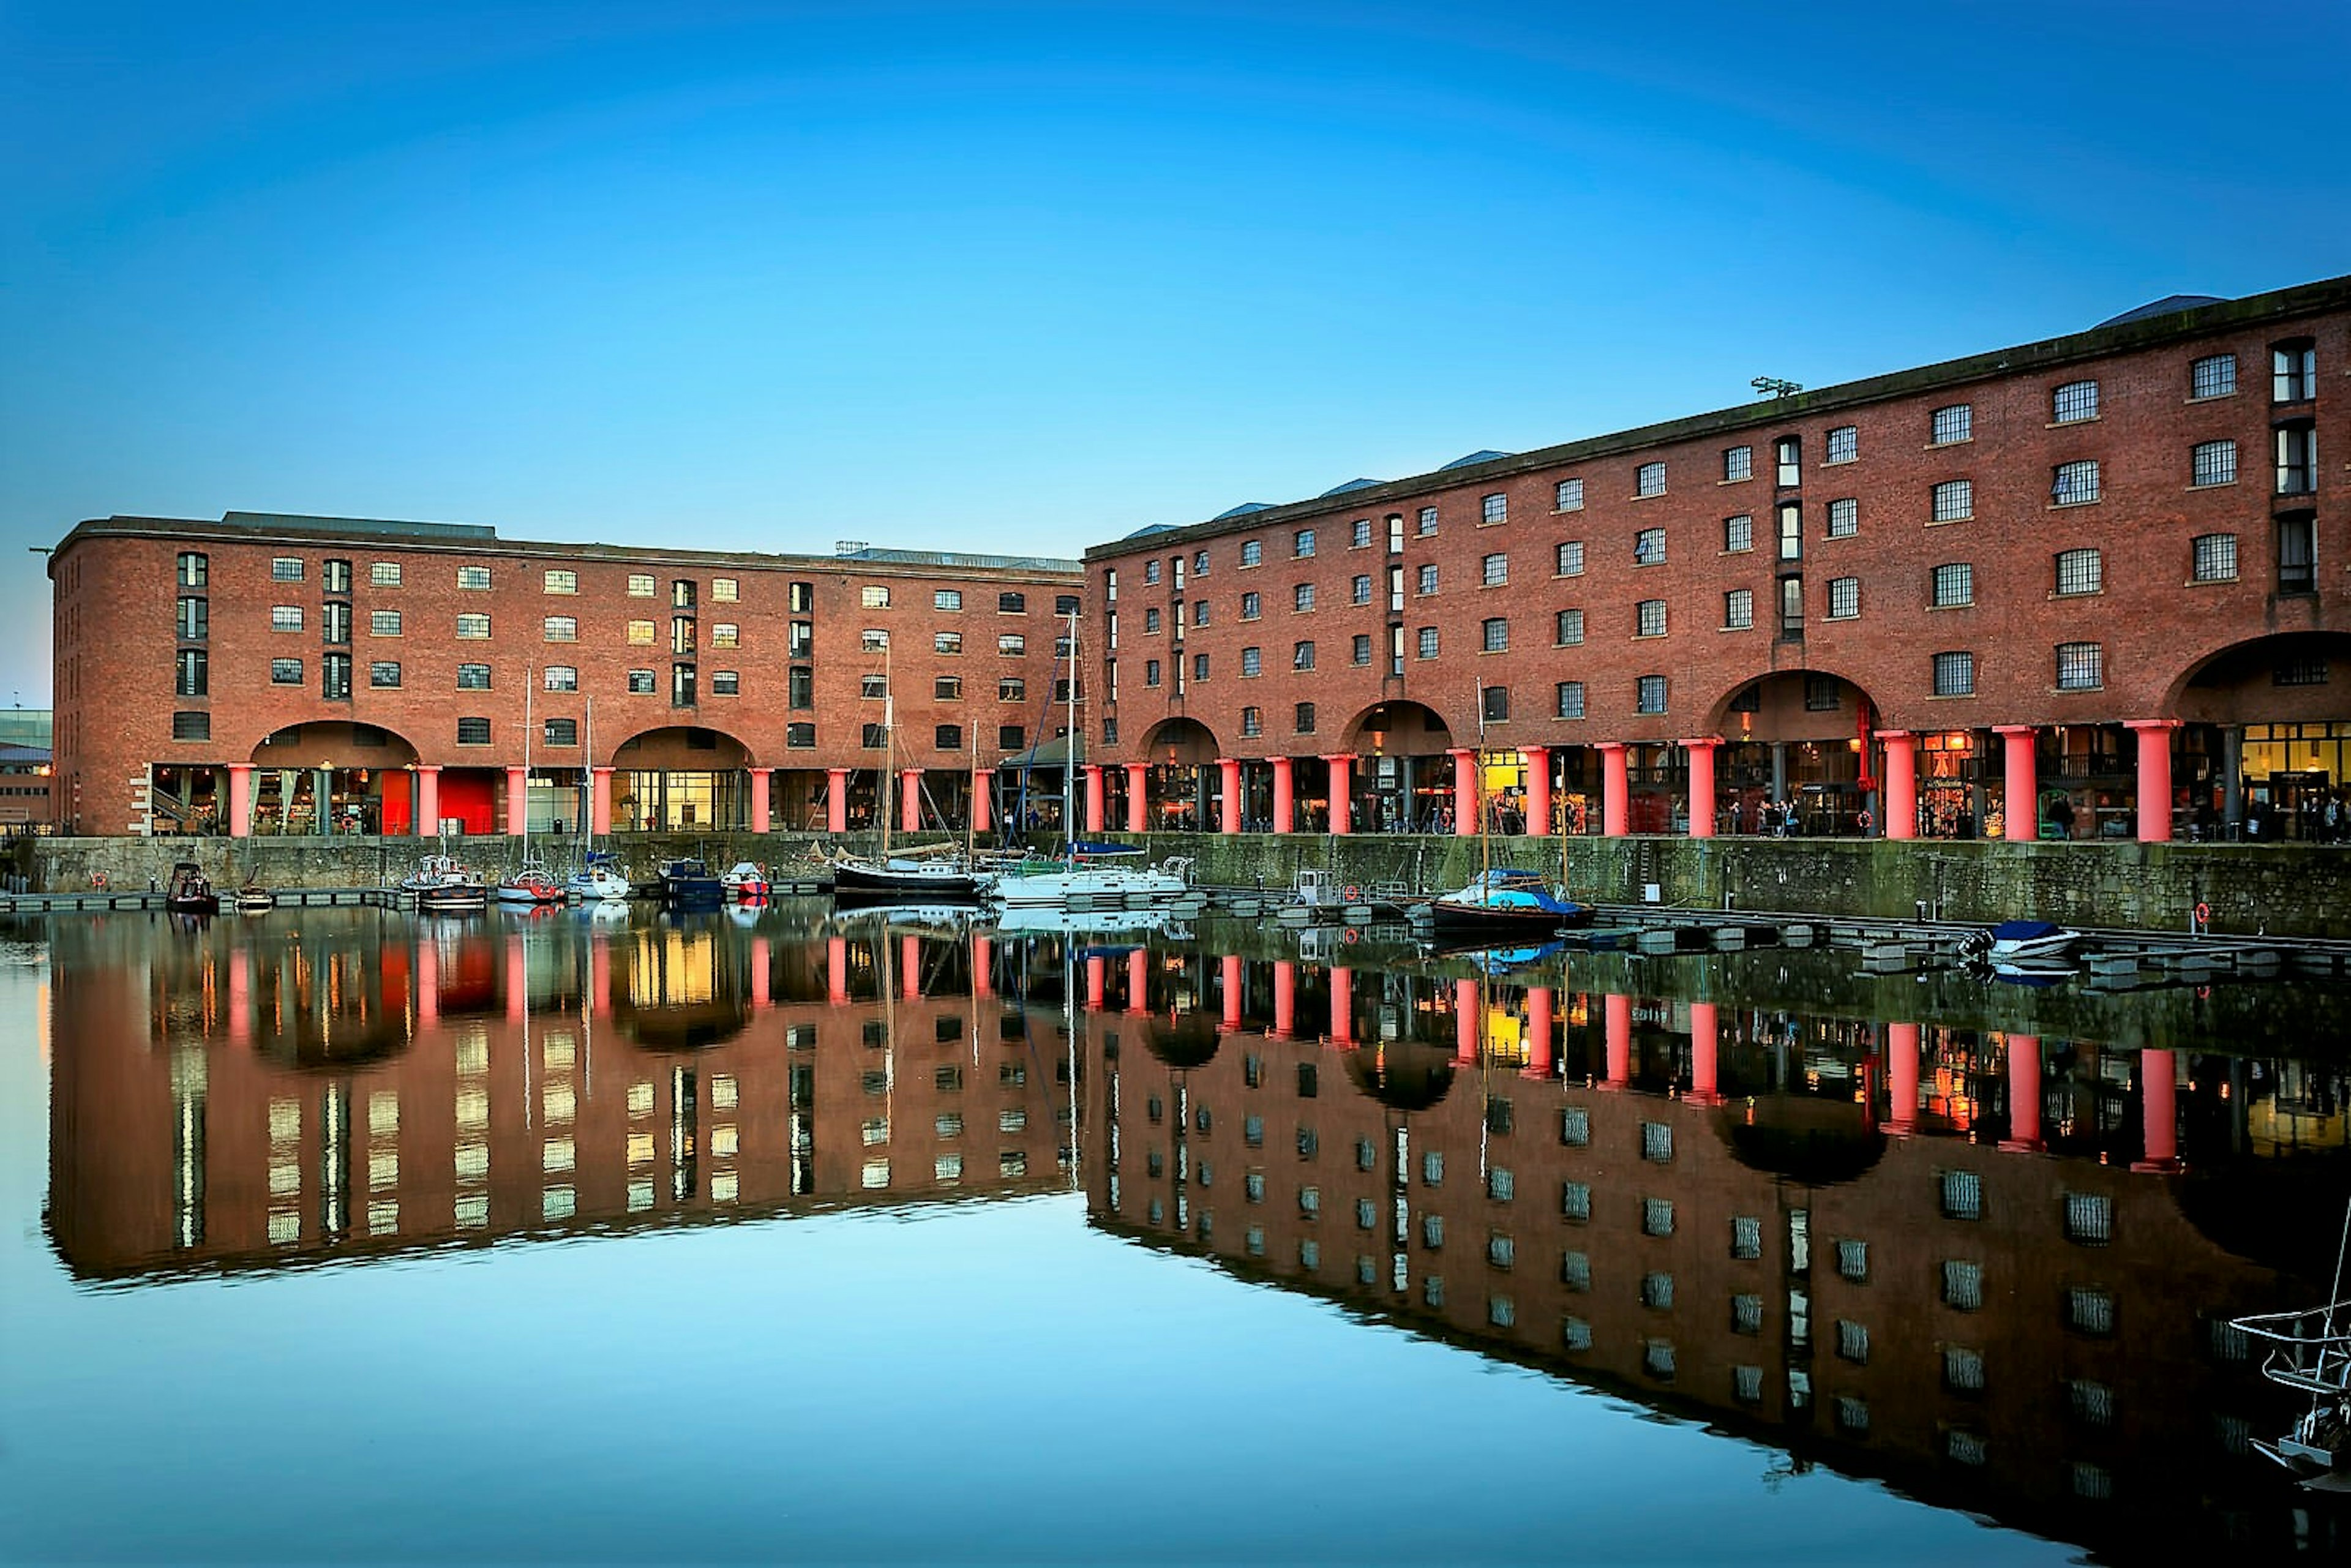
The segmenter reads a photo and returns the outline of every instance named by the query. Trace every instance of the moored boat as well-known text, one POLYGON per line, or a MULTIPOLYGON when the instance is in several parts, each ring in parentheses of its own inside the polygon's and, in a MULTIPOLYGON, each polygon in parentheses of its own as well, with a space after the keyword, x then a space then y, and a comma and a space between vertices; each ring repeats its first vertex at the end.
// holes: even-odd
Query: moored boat
POLYGON ((165 908, 172 913, 209 915, 219 912, 220 902, 210 883, 194 862, 183 862, 174 863, 165 894, 165 908))
POLYGON ((723 902, 723 890, 720 878, 699 857, 676 857, 662 863, 659 873, 661 895, 665 904, 684 907, 716 907, 723 902))
POLYGON ((989 898, 1002 907, 1038 906, 1084 908, 1112 903, 1173 903, 1193 895, 1190 858, 1172 857, 1155 867, 1138 864, 1142 851, 1125 845, 1073 843, 1063 859, 1024 862, 998 873, 987 890, 989 898))
POLYGON ((273 891, 249 883, 237 890, 232 896, 234 906, 239 913, 251 914, 264 913, 275 908, 277 898, 273 891))
POLYGON ((1594 915, 1592 908, 1569 898, 1535 872, 1511 868, 1494 868, 1482 872, 1462 889, 1441 894, 1414 910, 1416 917, 1426 919, 1438 934, 1496 933, 1549 934, 1563 928, 1589 925, 1594 915))
POLYGON ((527 860, 521 867, 501 879, 496 889, 496 896, 500 904, 538 906, 561 904, 565 895, 563 886, 543 862, 527 860))
POLYGON ((1960 956, 1970 961, 2013 965, 2041 963, 2065 957, 2081 940, 2081 933, 2045 921, 2014 920, 2001 923, 1989 930, 1971 933, 1960 942, 1960 956))
POLYGON ((632 896, 632 884, 613 862, 613 857, 601 852, 590 852, 585 867, 565 880, 565 890, 574 897, 586 902, 622 901, 632 896))
MULTIPOLYGON (((2351 1301, 2345 1296, 2346 1256, 2339 1251, 2331 1303, 2319 1308, 2239 1317, 2229 1326, 2263 1348, 2262 1375, 2271 1382, 2308 1396, 2308 1407, 2288 1431, 2273 1440, 2252 1439, 2252 1448, 2289 1470, 2310 1490, 2351 1493, 2351 1301)), ((2351 1235, 2351 1212, 2346 1212, 2346 1235, 2351 1235)))
POLYGON ((756 862, 739 862, 719 878, 726 897, 743 901, 764 900, 770 895, 771 884, 764 867, 756 862))

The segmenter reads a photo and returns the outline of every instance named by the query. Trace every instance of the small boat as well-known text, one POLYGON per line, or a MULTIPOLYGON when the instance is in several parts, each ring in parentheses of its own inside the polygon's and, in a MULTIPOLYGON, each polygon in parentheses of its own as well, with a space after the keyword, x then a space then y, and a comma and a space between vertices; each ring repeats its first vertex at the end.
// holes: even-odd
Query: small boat
POLYGON ((2263 1377, 2308 1396, 2309 1406, 2289 1431, 2273 1440, 2252 1439, 2252 1447, 2296 1476, 2306 1490, 2351 1493, 2351 1300, 2346 1300, 2343 1285, 2345 1263, 2339 1256, 2332 1302, 2322 1308, 2239 1317, 2229 1325, 2264 1348, 2263 1377))
POLYGON ((564 901, 565 892, 549 869, 542 862, 526 861, 523 865, 502 879, 497 885, 496 896, 501 904, 538 906, 558 904, 564 901))
POLYGON ((241 914, 255 914, 265 913, 276 907, 276 894, 268 889, 251 883, 236 890, 232 896, 233 906, 241 914))
POLYGON ((726 897, 742 901, 764 900, 770 895, 770 883, 763 866, 747 861, 738 862, 719 878, 726 897))
POLYGON ((1416 917, 1427 920, 1440 936, 1470 933, 1507 934, 1520 932, 1547 936, 1561 929, 1589 925, 1594 917, 1593 908, 1572 900, 1533 871, 1495 867, 1481 873, 1460 890, 1439 895, 1414 911, 1416 917))
POLYGON ((423 856, 417 872, 401 880, 398 888, 415 896, 420 910, 443 913, 470 913, 486 908, 491 889, 455 859, 443 853, 423 856))
POLYGON ((894 902, 917 903, 975 899, 982 890, 983 879, 949 846, 942 846, 951 852, 935 856, 910 853, 889 855, 877 861, 846 856, 836 859, 831 866, 835 898, 852 901, 889 900, 894 902))
POLYGON ((1195 895, 1190 880, 1192 862, 1188 857, 1172 857, 1155 868, 1127 863, 1143 853, 1137 847, 1113 844, 1073 843, 1062 859, 1027 862, 998 873, 988 888, 988 896, 1000 907, 1040 906, 1090 908, 1113 904, 1174 903, 1195 895))
POLYGON ((221 902, 196 862, 183 861, 174 863, 165 894, 166 911, 178 914, 206 915, 218 913, 221 902))
POLYGON ((723 890, 720 878, 710 871, 705 862, 696 857, 679 857, 662 862, 659 873, 659 885, 664 902, 674 906, 715 908, 723 902, 723 890))
POLYGON ((1963 960, 1998 965, 2039 963, 2064 957, 2081 939, 2080 933, 2044 921, 2018 920, 2001 923, 1989 930, 1973 932, 1960 941, 1959 955, 1963 960))
POLYGON ((632 895, 632 889, 628 878, 619 871, 612 856, 602 852, 591 852, 583 869, 567 877, 564 886, 570 895, 584 902, 623 901, 632 895))

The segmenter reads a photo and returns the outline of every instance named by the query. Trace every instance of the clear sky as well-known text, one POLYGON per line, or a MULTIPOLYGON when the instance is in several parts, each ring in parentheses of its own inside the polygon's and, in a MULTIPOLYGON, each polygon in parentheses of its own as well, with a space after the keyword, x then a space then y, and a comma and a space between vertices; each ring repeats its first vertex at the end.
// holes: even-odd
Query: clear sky
POLYGON ((2235 296, 2351 272, 2343 88, 2351 6, 2322 3, 1496 5, 1486 3, 692 5, 138 5, 19 0, 0 8, 0 701, 47 701, 47 590, 37 548, 88 516, 269 510, 487 523, 511 537, 829 551, 835 540, 1067 554, 1135 528, 1429 469, 1477 448, 1520 449, 1746 401, 1759 373, 1817 385, 2062 333, 2175 291, 2235 296))

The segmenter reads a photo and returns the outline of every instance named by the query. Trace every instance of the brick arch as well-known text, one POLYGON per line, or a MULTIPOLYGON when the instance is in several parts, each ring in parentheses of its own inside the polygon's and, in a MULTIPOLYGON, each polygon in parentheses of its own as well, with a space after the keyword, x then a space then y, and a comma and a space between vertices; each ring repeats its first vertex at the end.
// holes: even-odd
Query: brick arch
POLYGON ((1343 731, 1344 748, 1366 754, 1381 751, 1395 755, 1432 755, 1455 746, 1454 732, 1443 715, 1428 705, 1410 699, 1395 699, 1372 704, 1360 710, 1343 731), (1375 733, 1384 737, 1375 744, 1372 737, 1375 733))
POLYGON ((1146 733, 1138 760, 1155 764, 1167 761, 1166 751, 1176 750, 1178 764, 1212 763, 1224 755, 1217 735, 1207 725, 1186 716, 1175 716, 1161 720, 1146 733))
POLYGON ((1707 716, 1698 733, 1721 735, 1730 739, 1799 741, 1847 739, 1855 737, 1863 714, 1855 708, 1855 698, 1865 706, 1873 728, 1886 727, 1889 722, 1865 683, 1842 671, 1813 667, 1750 673, 1721 688, 1703 711, 1707 716), (1811 712, 1804 706, 1805 683, 1812 676, 1828 676, 1840 682, 1841 700, 1837 710, 1811 712), (1745 692, 1762 687, 1762 711, 1750 716, 1732 712, 1731 704, 1745 692), (1743 716, 1751 720, 1745 727, 1740 722, 1743 716))
POLYGON ((2287 722, 2344 718, 2351 708, 2339 685, 2351 680, 2351 632, 2309 630, 2272 633, 2224 643, 2190 655, 2164 684, 2158 713, 2123 716, 2170 716, 2204 723, 2287 722), (2304 675, 2320 674, 2322 679, 2280 683, 2279 674, 2296 665, 2304 675))
POLYGON ((421 760, 420 748, 390 727, 322 718, 284 726, 263 737, 251 749, 246 759, 256 766, 277 768, 405 768, 421 760), (363 743, 357 737, 361 729, 373 729, 388 737, 384 744, 363 743))
POLYGON ((643 770, 716 771, 758 766, 757 755, 749 743, 720 727, 691 724, 648 726, 622 738, 593 765, 643 770), (688 737, 697 732, 716 737, 716 744, 708 750, 690 746, 688 737))

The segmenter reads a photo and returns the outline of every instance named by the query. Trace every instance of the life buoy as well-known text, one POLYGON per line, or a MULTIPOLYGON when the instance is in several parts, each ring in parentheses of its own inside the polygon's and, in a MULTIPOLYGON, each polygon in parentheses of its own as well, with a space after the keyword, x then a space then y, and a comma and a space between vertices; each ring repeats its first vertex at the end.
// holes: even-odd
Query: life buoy
POLYGON ((2208 903, 2199 901, 2194 912, 2196 921, 2199 928, 2209 926, 2211 916, 2211 910, 2208 903))
POLYGON ((1361 898, 1361 889, 1359 885, 1351 884, 1345 887, 1343 894, 1344 902, 1351 904, 1360 903, 1361 898))
POLYGON ((1344 945, 1353 945, 1358 943, 1362 937, 1359 930, 1352 926, 1343 929, 1342 940, 1344 945))

